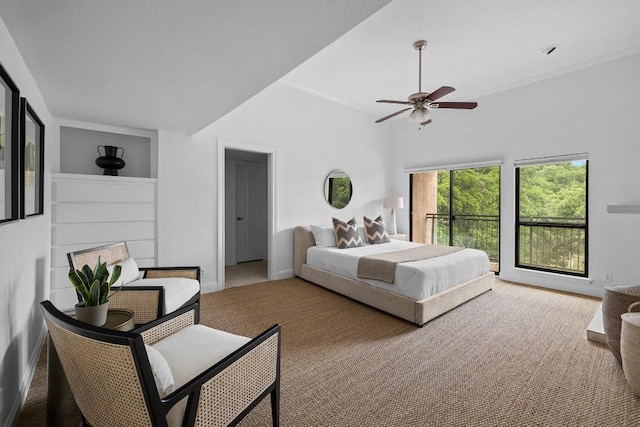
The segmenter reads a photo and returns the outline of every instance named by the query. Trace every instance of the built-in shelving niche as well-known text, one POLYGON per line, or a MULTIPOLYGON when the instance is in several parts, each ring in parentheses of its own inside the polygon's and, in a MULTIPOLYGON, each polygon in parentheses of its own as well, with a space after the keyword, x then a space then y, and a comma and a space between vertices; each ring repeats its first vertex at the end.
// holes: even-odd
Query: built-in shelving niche
POLYGON ((55 128, 60 157, 52 162, 51 212, 52 216, 51 239, 51 291, 50 298, 60 309, 70 309, 78 300, 68 278, 68 265, 66 254, 73 251, 126 240, 132 256, 141 267, 157 266, 156 230, 157 206, 157 132, 124 128, 58 119, 55 128), (118 176, 103 175, 103 170, 94 163, 99 154, 96 148, 100 145, 123 147, 126 166, 118 172, 118 176))
MULTIPOLYGON (((147 136, 112 132, 60 125, 60 172, 73 174, 102 175, 104 170, 95 164, 95 159, 99 156, 98 147, 109 145, 123 148, 123 159, 126 163, 125 167, 118 172, 119 176, 147 178, 153 177, 151 165, 151 138, 147 136)), ((118 153, 119 157, 122 151, 118 153)))

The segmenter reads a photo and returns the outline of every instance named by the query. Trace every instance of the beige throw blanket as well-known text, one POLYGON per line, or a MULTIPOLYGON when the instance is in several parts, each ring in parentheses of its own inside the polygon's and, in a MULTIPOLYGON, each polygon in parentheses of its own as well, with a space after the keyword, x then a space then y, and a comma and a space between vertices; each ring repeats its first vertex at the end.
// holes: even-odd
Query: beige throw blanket
POLYGON ((361 278, 379 280, 389 283, 393 283, 397 264, 401 263, 428 259, 445 255, 465 249, 461 247, 430 245, 426 245, 418 247, 399 251, 360 257, 358 264, 357 278, 361 278))

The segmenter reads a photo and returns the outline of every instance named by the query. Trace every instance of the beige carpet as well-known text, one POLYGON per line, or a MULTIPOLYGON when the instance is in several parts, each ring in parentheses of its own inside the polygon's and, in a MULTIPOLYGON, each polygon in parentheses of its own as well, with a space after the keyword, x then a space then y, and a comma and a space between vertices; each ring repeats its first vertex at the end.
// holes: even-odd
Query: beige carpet
MULTIPOLYGON (((282 324, 282 385, 281 426, 637 426, 640 422, 640 399, 634 396, 626 383, 621 367, 606 347, 586 340, 586 329, 600 300, 497 281, 495 288, 420 328, 298 279, 288 279, 234 288, 202 296, 202 323, 239 334, 254 335, 276 322, 282 324)), ((43 372, 38 370, 19 425, 44 425, 44 395, 43 372)), ((270 426, 270 410, 267 398, 239 425, 246 426, 270 426)))

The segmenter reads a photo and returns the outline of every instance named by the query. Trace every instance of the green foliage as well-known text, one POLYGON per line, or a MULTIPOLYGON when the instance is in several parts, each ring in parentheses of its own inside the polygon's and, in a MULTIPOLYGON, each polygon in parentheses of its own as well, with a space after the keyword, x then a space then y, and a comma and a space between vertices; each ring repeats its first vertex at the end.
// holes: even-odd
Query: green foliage
POLYGON ((498 217, 500 202, 500 167, 484 167, 451 171, 438 171, 437 180, 438 189, 437 200, 437 213, 446 217, 450 214, 457 217, 454 222, 453 241, 449 242, 449 229, 451 225, 448 219, 441 219, 437 221, 437 243, 476 248, 486 251, 492 261, 498 261, 499 246, 498 237, 498 222, 489 217, 498 217), (451 193, 453 197, 453 209, 451 212, 451 193), (464 218, 466 214, 475 218, 464 218), (486 216, 479 219, 479 215, 486 216))
POLYGON ((331 191, 331 200, 329 201, 332 206, 338 209, 344 208, 350 202, 351 196, 351 182, 349 177, 334 177, 330 179, 331 191))
POLYGON ((586 213, 586 162, 566 162, 562 163, 534 166, 527 166, 519 168, 520 180, 520 218, 562 218, 569 221, 584 220, 586 213))
POLYGON ((81 298, 84 306, 96 306, 106 303, 110 297, 111 288, 121 275, 121 265, 115 265, 112 272, 111 277, 107 269, 106 262, 102 263, 99 257, 96 265, 93 270, 88 265, 84 265, 81 270, 71 268, 69 272, 69 279, 78 294, 81 298))
MULTIPOLYGON (((436 229, 438 244, 448 244, 482 249, 488 253, 492 261, 497 261, 499 250, 498 233, 498 222, 490 220, 500 215, 500 167, 489 167, 437 172, 437 213, 439 217, 436 229), (453 241, 449 241, 450 227, 453 227, 453 241), (448 215, 455 216, 455 221, 450 223, 448 215)), ((519 200, 521 220, 579 224, 584 224, 586 220, 586 160, 535 166, 524 166, 519 168, 520 184, 519 200)), ((537 226, 520 230, 520 262, 524 264, 550 267, 565 271, 584 271, 584 230, 568 228, 553 228, 537 226)))

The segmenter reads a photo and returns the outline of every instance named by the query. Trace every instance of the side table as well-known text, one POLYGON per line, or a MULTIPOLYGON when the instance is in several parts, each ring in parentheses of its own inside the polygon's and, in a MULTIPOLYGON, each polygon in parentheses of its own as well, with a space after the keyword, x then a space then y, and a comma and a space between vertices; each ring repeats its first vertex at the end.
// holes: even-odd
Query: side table
MULTIPOLYGON (((71 390, 54 345, 49 337, 47 343, 47 402, 46 406, 47 420, 47 426, 52 427, 77 426, 81 422, 80 412, 73 397, 71 390)), ((102 327, 114 330, 129 331, 134 328, 134 314, 132 311, 120 309, 109 309, 107 316, 107 321, 102 327)))

